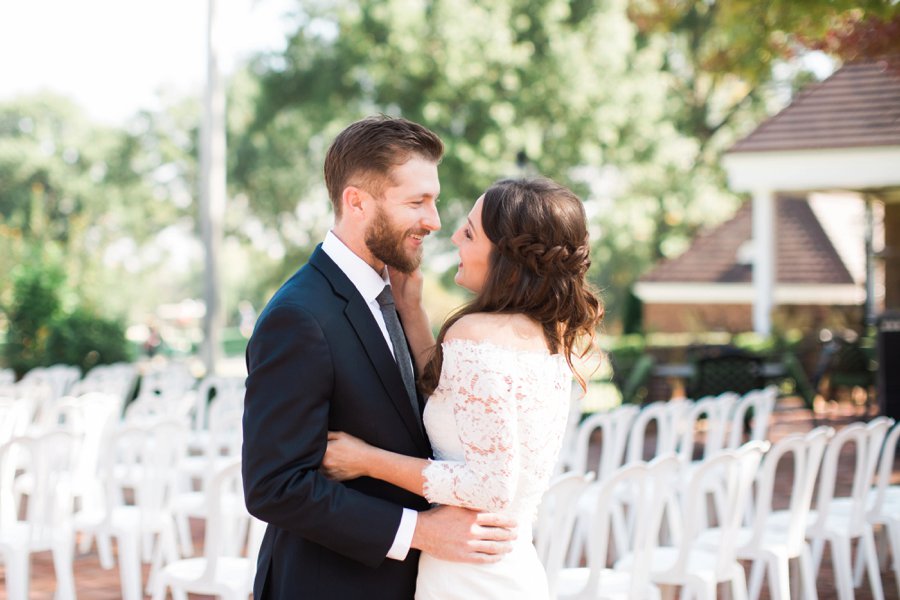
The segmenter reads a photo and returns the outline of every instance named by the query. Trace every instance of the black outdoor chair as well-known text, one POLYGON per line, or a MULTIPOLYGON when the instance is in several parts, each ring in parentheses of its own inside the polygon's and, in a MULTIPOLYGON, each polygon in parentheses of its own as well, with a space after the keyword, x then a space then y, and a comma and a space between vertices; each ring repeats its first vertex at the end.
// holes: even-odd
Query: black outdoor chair
POLYGON ((686 392, 690 398, 697 399, 707 396, 714 396, 726 392, 734 392, 742 395, 752 390, 764 388, 765 384, 763 373, 763 357, 732 346, 724 345, 722 346, 704 346, 688 349, 688 360, 694 364, 694 374, 687 383, 686 392))

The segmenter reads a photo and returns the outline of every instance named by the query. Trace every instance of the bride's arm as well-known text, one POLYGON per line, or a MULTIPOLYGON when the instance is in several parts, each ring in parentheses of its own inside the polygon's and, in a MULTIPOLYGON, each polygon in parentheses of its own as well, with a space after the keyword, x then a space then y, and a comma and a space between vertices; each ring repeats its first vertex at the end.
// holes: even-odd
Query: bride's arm
POLYGON ((410 274, 405 274, 394 269, 390 269, 391 284, 397 310, 403 325, 404 331, 411 348, 416 368, 417 374, 421 374, 435 344, 435 339, 432 332, 429 320, 422 303, 423 278, 420 269, 410 274))
POLYGON ((392 452, 372 446, 361 440, 346 433, 333 431, 328 433, 328 446, 322 465, 326 475, 332 479, 342 481, 365 476, 388 482, 423 497, 424 478, 423 471, 430 461, 392 452))

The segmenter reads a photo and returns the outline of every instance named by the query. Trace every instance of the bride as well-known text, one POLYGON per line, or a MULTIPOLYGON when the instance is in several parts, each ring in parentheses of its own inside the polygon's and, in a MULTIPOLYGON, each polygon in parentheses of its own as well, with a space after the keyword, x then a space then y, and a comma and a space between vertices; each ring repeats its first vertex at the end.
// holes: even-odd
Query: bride
POLYGON ((476 296, 447 320, 434 343, 421 302, 421 278, 391 274, 397 305, 414 354, 422 392, 428 399, 422 418, 433 449, 434 460, 419 459, 378 449, 342 432, 331 432, 323 465, 329 477, 344 480, 365 476, 381 479, 425 497, 430 502, 510 515, 518 524, 512 551, 496 562, 481 564, 451 562, 421 554, 416 590, 417 600, 548 598, 546 578, 531 541, 531 525, 559 454, 566 422, 573 375, 584 388, 585 382, 572 363, 592 349, 595 330, 604 315, 602 305, 584 278, 590 262, 585 215, 581 201, 568 189, 548 179, 502 180, 491 186, 476 202, 464 224, 451 236, 460 258, 455 281, 476 296))

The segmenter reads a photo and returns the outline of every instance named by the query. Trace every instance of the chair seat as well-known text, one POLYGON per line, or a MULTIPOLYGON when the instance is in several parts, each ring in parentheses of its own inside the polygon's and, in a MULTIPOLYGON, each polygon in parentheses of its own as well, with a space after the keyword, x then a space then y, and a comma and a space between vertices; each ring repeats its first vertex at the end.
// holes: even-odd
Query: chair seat
POLYGON ((250 593, 255 572, 255 563, 248 558, 232 557, 220 557, 217 561, 216 571, 213 580, 202 580, 208 559, 200 557, 179 560, 166 565, 158 574, 167 585, 174 585, 192 593, 214 595, 218 594, 223 588, 240 592, 250 593))
MULTIPOLYGON (((830 507, 828 516, 821 528, 828 535, 847 533, 853 537, 857 537, 863 534, 864 530, 869 525, 864 521, 859 524, 862 528, 854 528, 849 513, 849 505, 843 505, 840 498, 835 498, 830 507)), ((769 522, 771 527, 788 527, 790 516, 786 511, 775 511, 770 515, 769 522)), ((812 533, 818 518, 818 511, 810 510, 807 519, 807 537, 812 533)))
MULTIPOLYGON (((653 550, 650 569, 650 577, 653 583, 668 585, 683 585, 683 580, 676 576, 672 577, 668 576, 678 558, 678 549, 674 547, 660 546, 653 550)), ((732 576, 730 567, 727 573, 717 575, 715 569, 718 558, 716 551, 709 551, 693 548, 688 556, 685 571, 689 573, 720 582, 729 580, 732 576)), ((631 570, 632 556, 628 555, 616 562, 614 568, 618 570, 631 570)), ((735 560, 732 567, 743 568, 735 560)))
POLYGON ((62 542, 67 543, 74 537, 71 527, 56 527, 52 529, 44 528, 39 532, 34 531, 32 524, 25 522, 14 522, 4 526, 0 533, 0 551, 7 550, 35 552, 47 551, 53 549, 55 544, 62 542))
MULTIPOLYGON (((599 592, 595 594, 586 595, 596 600, 628 600, 630 596, 630 589, 631 579, 630 574, 612 569, 603 569, 600 575, 598 588, 599 592)), ((590 568, 583 567, 564 569, 559 572, 557 583, 557 599, 562 600, 572 599, 582 597, 582 591, 587 583, 590 575, 590 568)), ((648 584, 640 597, 646 600, 654 600, 660 598, 660 592, 656 586, 648 584)))

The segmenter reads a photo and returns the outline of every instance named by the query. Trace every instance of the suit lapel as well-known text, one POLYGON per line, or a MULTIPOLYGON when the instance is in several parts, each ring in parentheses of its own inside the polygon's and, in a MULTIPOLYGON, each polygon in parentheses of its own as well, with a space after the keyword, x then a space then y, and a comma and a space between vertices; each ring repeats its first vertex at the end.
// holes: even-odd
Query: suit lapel
POLYGON ((413 409, 408 399, 399 369, 381 332, 368 307, 352 282, 328 256, 319 245, 308 262, 317 269, 328 279, 336 293, 347 301, 344 313, 358 337, 393 404, 416 443, 426 452, 430 452, 430 447, 425 437, 420 415, 414 414, 413 409))

